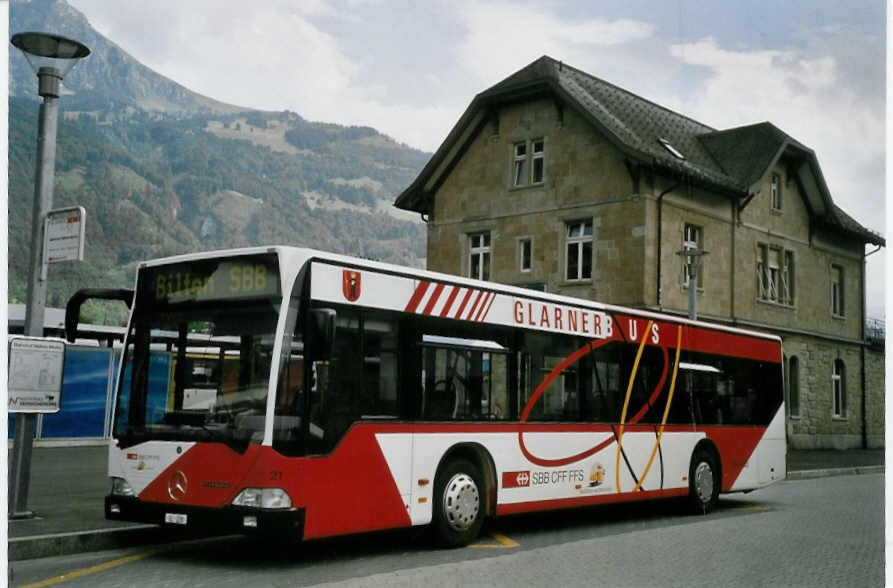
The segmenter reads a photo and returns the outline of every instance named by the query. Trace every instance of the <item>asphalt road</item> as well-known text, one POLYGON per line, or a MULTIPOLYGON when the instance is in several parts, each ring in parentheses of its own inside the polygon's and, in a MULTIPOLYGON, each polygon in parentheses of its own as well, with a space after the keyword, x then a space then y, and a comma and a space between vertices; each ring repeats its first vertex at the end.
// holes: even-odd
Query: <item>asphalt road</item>
POLYGON ((747 495, 724 497, 717 512, 707 516, 679 515, 675 503, 612 506, 506 518, 491 523, 476 546, 452 550, 433 550, 418 532, 389 532, 292 545, 261 545, 244 537, 234 537, 25 561, 13 563, 14 587, 53 581, 61 586, 122 587, 139 586, 244 587, 249 586, 548 586, 759 586, 882 586, 884 582, 884 475, 857 475, 784 482, 747 495))

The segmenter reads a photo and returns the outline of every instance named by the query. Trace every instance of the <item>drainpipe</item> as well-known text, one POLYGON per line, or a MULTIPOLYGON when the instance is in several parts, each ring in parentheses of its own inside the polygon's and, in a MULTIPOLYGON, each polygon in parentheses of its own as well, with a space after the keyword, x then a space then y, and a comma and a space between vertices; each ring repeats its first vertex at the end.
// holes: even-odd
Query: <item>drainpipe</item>
POLYGON ((664 196, 680 186, 683 182, 677 182, 676 184, 660 193, 657 199, 658 208, 657 227, 657 261, 656 265, 657 279, 656 289, 657 299, 657 305, 660 311, 663 311, 662 300, 662 286, 661 282, 662 276, 662 265, 661 261, 662 247, 662 204, 664 196))
POLYGON ((730 246, 731 252, 730 275, 730 316, 732 325, 736 325, 735 301, 736 303, 735 290, 736 269, 735 265, 736 257, 736 226, 738 222, 738 215, 737 203, 735 199, 730 199, 731 203, 731 211, 730 246))
POLYGON ((867 420, 867 392, 866 388, 867 382, 866 357, 866 321, 867 317, 866 304, 867 299, 866 290, 866 261, 868 256, 872 255, 880 250, 882 246, 878 246, 875 250, 865 254, 863 249, 863 256, 861 268, 862 306, 861 304, 861 338, 860 353, 862 394, 861 399, 862 429, 862 449, 868 449, 867 420))

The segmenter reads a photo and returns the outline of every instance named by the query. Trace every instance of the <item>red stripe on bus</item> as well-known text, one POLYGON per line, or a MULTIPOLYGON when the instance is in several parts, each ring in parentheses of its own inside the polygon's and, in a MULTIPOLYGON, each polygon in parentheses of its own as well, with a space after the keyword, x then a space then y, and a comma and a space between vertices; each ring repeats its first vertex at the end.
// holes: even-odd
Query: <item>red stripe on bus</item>
POLYGON ((448 297, 443 309, 440 314, 442 318, 447 316, 460 290, 460 286, 453 286, 451 292, 448 297))
POLYGON ((422 312, 425 315, 429 315, 433 309, 441 294, 444 288, 444 284, 438 283, 433 291, 431 296, 427 304, 422 312))
POLYGON ((494 295, 492 292, 487 292, 482 302, 478 311, 473 320, 477 322, 480 320, 481 316, 486 308, 488 304, 494 295))
POLYGON ((431 282, 421 281, 417 287, 414 293, 406 307, 404 312, 415 312, 418 305, 424 296, 431 282))
POLYGON ((781 363, 781 345, 776 341, 758 338, 740 334, 700 328, 685 327, 683 337, 683 349, 687 349, 709 353, 775 363, 781 363))
POLYGON ((461 319, 464 310, 470 298, 474 292, 474 290, 469 289, 466 294, 459 308, 456 313, 454 318, 461 319))
POLYGON ((483 291, 478 291, 478 295, 475 300, 465 319, 466 320, 470 320, 476 309, 484 293, 483 291))
POLYGON ((485 312, 484 313, 482 317, 480 318, 480 322, 486 321, 485 320, 494 302, 497 295, 494 293, 490 300, 485 312))

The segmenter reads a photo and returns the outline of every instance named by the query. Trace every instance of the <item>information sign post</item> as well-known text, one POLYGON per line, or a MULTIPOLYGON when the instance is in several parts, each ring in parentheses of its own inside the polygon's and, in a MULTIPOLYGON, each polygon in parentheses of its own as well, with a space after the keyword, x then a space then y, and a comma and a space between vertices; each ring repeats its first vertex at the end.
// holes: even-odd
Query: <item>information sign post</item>
POLYGON ((8 396, 8 412, 13 413, 55 413, 60 410, 65 347, 65 343, 62 339, 13 336, 9 343, 8 396))
POLYGON ((60 339, 33 337, 14 337, 10 340, 8 354, 8 412, 18 414, 16 434, 17 448, 13 455, 13 471, 18 473, 19 477, 13 480, 11 489, 18 500, 11 500, 10 519, 33 517, 33 513, 27 509, 27 482, 30 477, 31 443, 20 440, 20 436, 33 435, 35 413, 57 413, 61 406, 61 400, 65 347, 65 342, 60 339), (24 431, 18 430, 22 423, 24 431))

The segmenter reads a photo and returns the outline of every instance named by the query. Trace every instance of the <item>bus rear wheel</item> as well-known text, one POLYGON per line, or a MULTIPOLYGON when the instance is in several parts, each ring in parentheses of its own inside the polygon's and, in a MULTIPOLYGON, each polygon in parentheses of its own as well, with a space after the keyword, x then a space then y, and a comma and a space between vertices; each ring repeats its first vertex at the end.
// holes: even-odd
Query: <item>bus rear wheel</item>
POLYGON ((706 514, 712 511, 717 504, 720 487, 720 471, 714 454, 706 449, 700 448, 695 450, 690 465, 689 482, 688 510, 693 514, 706 514))
POLYGON ((465 459, 457 459, 447 463, 438 473, 435 480, 434 510, 432 526, 437 544, 446 547, 458 547, 467 545, 478 537, 484 518, 483 499, 485 495, 481 472, 475 465, 465 459))

